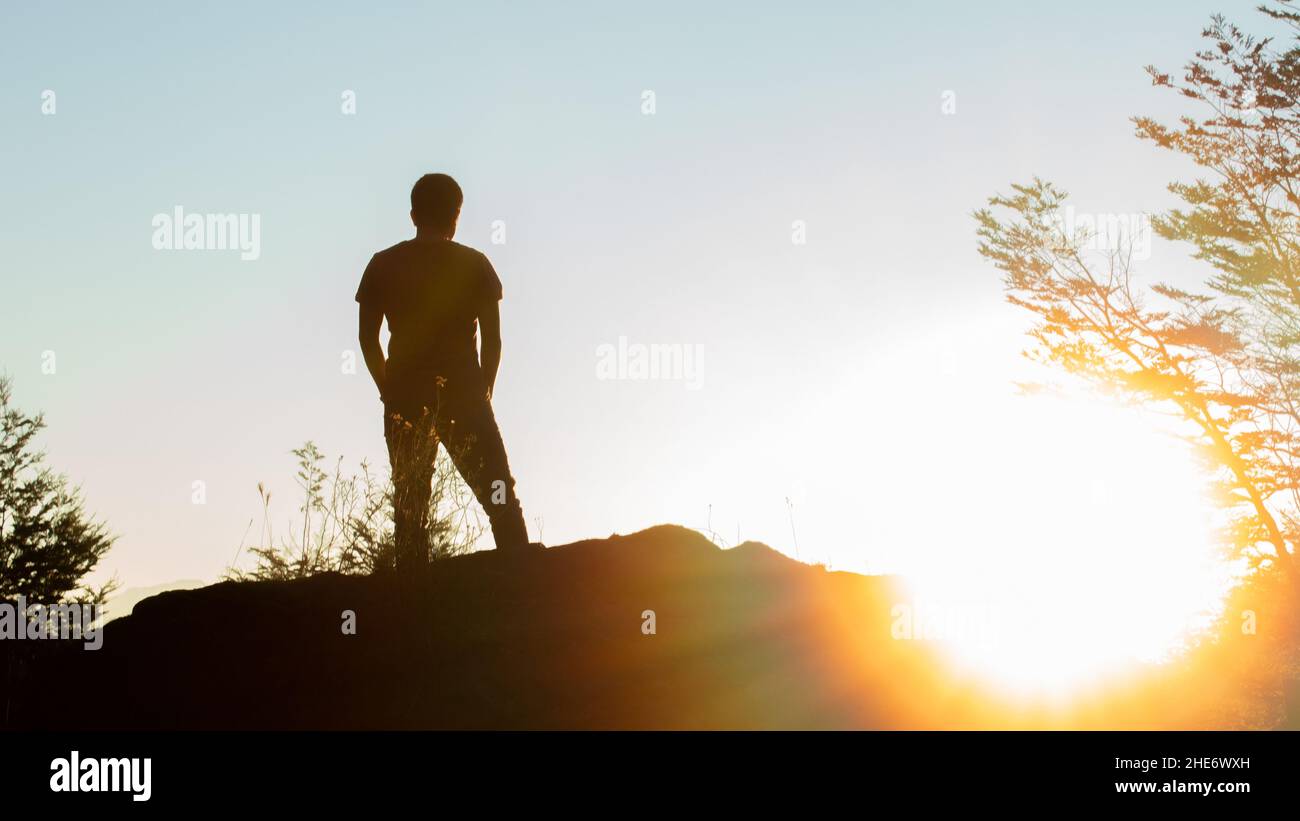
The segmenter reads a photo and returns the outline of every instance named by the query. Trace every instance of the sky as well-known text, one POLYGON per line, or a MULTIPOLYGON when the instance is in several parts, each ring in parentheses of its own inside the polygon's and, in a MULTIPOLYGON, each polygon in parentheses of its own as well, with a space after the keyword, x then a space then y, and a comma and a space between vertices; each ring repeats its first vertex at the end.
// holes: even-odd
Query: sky
MULTIPOLYGON (((355 288, 370 254, 410 236, 408 189, 426 171, 452 173, 467 193, 457 240, 484 250, 503 279, 503 359, 494 402, 533 538, 556 544, 672 522, 713 531, 726 545, 753 538, 806 560, 864 572, 907 570, 918 556, 952 557, 1015 529, 1024 547, 1116 472, 1092 439, 1057 435, 1068 424, 1107 430, 1112 418, 1059 416, 1014 393, 1026 320, 1003 301, 999 274, 978 256, 971 212, 1011 183, 1039 175, 1069 189, 1084 212, 1156 212, 1172 204, 1165 185, 1192 174, 1185 161, 1135 139, 1130 116, 1172 117, 1185 110, 1174 95, 1152 88, 1143 66, 1182 67, 1215 11, 1265 33, 1270 25, 1245 2, 1188 0, 1174 4, 863 3, 267 4, 8 4, 0 15, 0 253, 0 370, 12 377, 16 405, 46 413, 48 463, 69 476, 119 539, 96 576, 116 575, 126 587, 222 576, 260 510, 258 482, 273 491, 272 514, 282 531, 297 507, 290 450, 310 438, 328 455, 385 464, 379 403, 363 366, 344 367, 357 350, 355 288), (177 208, 258 217, 260 251, 155 249, 153 219, 177 208), (699 350, 701 370, 679 379, 601 378, 599 351, 621 340, 699 350), (1046 483, 1033 477, 1064 458, 1079 465, 1046 483)), ((1182 248, 1155 247, 1145 269, 1153 280, 1198 275, 1182 248)))

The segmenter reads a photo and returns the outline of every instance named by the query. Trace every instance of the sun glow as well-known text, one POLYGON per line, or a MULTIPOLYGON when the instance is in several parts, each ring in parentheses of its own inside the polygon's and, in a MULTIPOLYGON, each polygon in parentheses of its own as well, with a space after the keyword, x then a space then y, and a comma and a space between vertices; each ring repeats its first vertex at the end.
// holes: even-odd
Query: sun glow
POLYGON ((1185 443, 1146 413, 1099 402, 1038 398, 1024 400, 1026 413, 1017 414, 1014 434, 1001 439, 998 460, 986 462, 985 485, 973 492, 999 511, 997 536, 972 534, 964 543, 969 550, 928 550, 910 573, 918 628, 928 626, 956 665, 1009 690, 1072 693, 1143 662, 1159 661, 1176 652, 1190 633, 1209 620, 1227 588, 1229 573, 1214 544, 1214 509, 1206 497, 1206 476, 1185 443), (996 500, 987 498, 989 488, 999 488, 996 500))
POLYGON ((862 367, 843 371, 824 391, 794 397, 782 425, 735 423, 736 448, 714 454, 699 472, 706 484, 681 488, 682 508, 709 498, 709 530, 766 542, 805 562, 824 562, 836 570, 895 577, 908 586, 898 602, 923 640, 918 645, 953 666, 957 678, 1010 696, 1089 697, 1107 692, 1150 664, 1171 658, 1218 615, 1235 570, 1219 549, 1224 514, 1210 496, 1210 477, 1177 419, 1093 395, 1078 382, 1019 358, 1020 338, 994 322, 938 322, 924 334, 886 345, 875 339, 861 350, 862 367), (1063 382, 1075 395, 1021 394, 1016 383, 1063 382), (755 448, 753 442, 786 442, 785 447, 755 448))

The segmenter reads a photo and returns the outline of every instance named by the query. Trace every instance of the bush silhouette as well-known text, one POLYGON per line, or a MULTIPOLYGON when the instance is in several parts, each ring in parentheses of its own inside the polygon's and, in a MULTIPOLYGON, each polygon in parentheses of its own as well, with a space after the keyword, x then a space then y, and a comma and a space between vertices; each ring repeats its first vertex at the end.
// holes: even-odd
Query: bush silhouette
MULTIPOLYGON (((294 522, 289 535, 277 542, 271 520, 270 507, 271 494, 261 482, 257 487, 264 512, 257 545, 246 550, 256 558, 251 571, 231 567, 226 576, 234 580, 282 580, 308 577, 322 573, 371 574, 392 571, 395 566, 395 545, 393 529, 393 489, 391 479, 378 477, 363 459, 356 474, 344 472, 342 456, 336 459, 332 473, 323 467, 326 457, 311 440, 290 452, 299 459, 295 481, 302 495, 298 512, 302 520, 294 522)), ((484 528, 476 502, 468 487, 457 473, 444 448, 436 460, 428 517, 428 556, 432 560, 470 552, 484 528)))

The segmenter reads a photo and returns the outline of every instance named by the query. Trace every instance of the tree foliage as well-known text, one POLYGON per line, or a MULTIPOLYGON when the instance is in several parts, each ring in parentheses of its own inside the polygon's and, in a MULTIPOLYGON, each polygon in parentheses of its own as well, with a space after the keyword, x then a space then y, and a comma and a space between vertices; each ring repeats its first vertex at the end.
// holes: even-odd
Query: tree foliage
MULTIPOLYGON (((1274 567, 1296 578, 1300 528, 1300 161, 1300 47, 1253 38, 1219 16, 1202 32, 1207 44, 1185 67, 1181 80, 1150 66, 1153 83, 1195 102, 1198 112, 1168 126, 1146 117, 1134 118, 1138 137, 1191 158, 1206 176, 1168 186, 1183 204, 1153 219, 1158 236, 1191 245, 1195 257, 1212 265, 1215 273, 1195 293, 1165 284, 1140 286, 1130 243, 1099 250, 1086 232, 1070 232, 1057 216, 1067 198, 1055 185, 1036 179, 993 198, 976 215, 981 253, 1003 271, 1008 300, 1035 315, 1030 356, 1144 403, 1176 409, 1216 470, 1222 502, 1232 515, 1231 548, 1255 567, 1274 567)), ((1300 35, 1300 18, 1288 0, 1260 10, 1300 35)))
POLYGON ((81 589, 79 597, 102 601, 112 587, 97 591, 79 588, 84 577, 99 563, 114 541, 104 525, 85 513, 80 491, 44 464, 44 453, 35 448, 35 438, 44 426, 43 415, 28 415, 11 404, 11 384, 7 378, 0 378, 0 599, 11 599, 21 594, 31 602, 54 603, 81 589))

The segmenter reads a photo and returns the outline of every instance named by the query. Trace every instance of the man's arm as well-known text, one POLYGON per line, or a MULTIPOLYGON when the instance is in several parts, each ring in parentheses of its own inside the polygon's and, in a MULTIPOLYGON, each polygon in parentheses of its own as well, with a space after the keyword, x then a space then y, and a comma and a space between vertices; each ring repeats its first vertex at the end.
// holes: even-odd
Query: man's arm
POLYGON ((494 299, 486 302, 479 312, 479 322, 481 337, 480 363, 487 389, 487 397, 491 398, 501 358, 501 344, 499 303, 494 299))
POLYGON ((359 343, 365 363, 382 399, 384 395, 386 384, 386 363, 380 339, 380 330, 384 316, 382 309, 374 305, 362 303, 359 309, 359 343))

